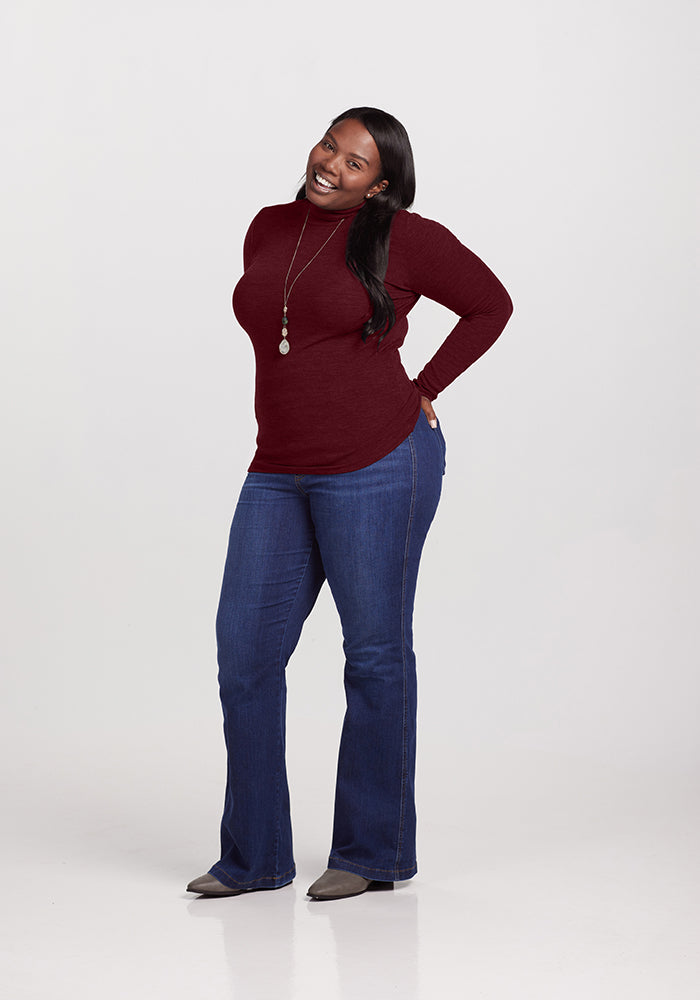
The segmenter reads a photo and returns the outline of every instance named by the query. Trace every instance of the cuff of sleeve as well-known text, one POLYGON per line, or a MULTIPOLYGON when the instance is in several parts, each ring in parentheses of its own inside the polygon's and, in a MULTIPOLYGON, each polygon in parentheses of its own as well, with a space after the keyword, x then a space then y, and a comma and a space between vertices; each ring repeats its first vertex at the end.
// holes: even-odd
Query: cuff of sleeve
POLYGON ((437 394, 432 394, 421 382, 418 378, 414 378, 412 381, 420 391, 421 395, 426 397, 432 402, 437 398, 437 394))

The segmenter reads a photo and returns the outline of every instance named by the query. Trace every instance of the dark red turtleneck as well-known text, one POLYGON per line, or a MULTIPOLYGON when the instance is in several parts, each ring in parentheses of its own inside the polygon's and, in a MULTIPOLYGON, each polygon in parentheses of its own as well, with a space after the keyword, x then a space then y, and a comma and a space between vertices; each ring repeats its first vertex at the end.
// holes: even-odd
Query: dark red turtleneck
POLYGON ((258 425, 257 449, 249 471, 305 474, 350 472, 382 459, 408 436, 419 416, 421 394, 433 399, 492 345, 508 320, 513 307, 507 292, 487 266, 441 225, 408 211, 397 212, 392 225, 389 260, 385 283, 395 305, 396 323, 379 345, 375 336, 364 343, 360 333, 371 312, 368 294, 344 263, 347 232, 360 206, 341 212, 325 211, 304 199, 263 209, 252 222, 244 243, 244 274, 235 288, 233 302, 236 318, 251 338, 256 356, 255 408, 258 425), (399 350, 408 330, 407 314, 422 294, 439 302, 461 316, 456 326, 414 381, 402 367, 399 350), (308 212, 307 222, 289 277, 288 288, 342 219, 341 226, 297 280, 288 297, 288 355, 280 354, 285 279, 308 212))

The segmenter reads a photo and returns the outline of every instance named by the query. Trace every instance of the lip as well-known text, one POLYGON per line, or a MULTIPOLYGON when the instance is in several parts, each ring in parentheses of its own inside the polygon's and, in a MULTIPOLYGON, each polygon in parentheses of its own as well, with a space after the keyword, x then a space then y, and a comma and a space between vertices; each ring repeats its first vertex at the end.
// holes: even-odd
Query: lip
POLYGON ((322 172, 312 167, 311 172, 310 181, 313 191, 322 195, 330 195, 339 189, 336 184, 332 188, 328 188, 321 185, 316 181, 316 174, 317 174, 332 183, 322 172))

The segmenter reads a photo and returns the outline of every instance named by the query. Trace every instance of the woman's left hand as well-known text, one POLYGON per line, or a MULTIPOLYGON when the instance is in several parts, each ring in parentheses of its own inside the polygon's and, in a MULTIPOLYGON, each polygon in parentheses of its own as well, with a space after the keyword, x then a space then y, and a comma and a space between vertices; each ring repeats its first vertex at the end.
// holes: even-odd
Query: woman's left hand
POLYGON ((430 425, 433 429, 437 429, 438 423, 437 418, 430 400, 426 396, 421 396, 421 406, 428 419, 430 425))

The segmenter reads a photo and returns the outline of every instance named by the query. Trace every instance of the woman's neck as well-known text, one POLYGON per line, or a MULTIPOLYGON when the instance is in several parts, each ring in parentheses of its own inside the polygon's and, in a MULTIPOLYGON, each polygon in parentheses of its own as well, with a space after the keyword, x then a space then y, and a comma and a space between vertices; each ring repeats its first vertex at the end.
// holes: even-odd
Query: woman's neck
POLYGON ((323 209, 307 199, 300 199, 304 205, 308 208, 309 216, 309 221, 336 224, 342 219, 353 219, 364 206, 364 200, 355 206, 349 208, 336 211, 323 209))

